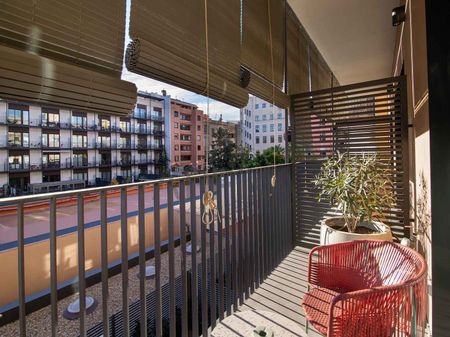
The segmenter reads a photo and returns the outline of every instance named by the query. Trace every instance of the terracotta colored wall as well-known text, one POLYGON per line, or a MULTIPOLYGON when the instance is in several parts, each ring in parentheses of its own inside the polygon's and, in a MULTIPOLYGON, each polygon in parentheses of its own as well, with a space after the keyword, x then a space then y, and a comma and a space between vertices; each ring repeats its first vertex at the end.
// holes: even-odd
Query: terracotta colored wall
MULTIPOLYGON (((50 287, 50 260, 49 241, 45 240, 26 245, 25 250, 25 283, 27 296, 50 287)), ((69 280, 77 276, 78 271, 77 244, 77 232, 57 237, 57 274, 58 282, 69 280)), ((18 290, 17 259, 17 249, 12 249, 0 252, 0 259, 3 270, 5 271, 0 279, 0 307, 17 299, 18 290)), ((85 259, 86 271, 101 267, 100 232, 100 227, 96 226, 85 230, 85 259)), ((121 249, 120 221, 108 223, 108 242, 109 262, 120 259, 121 249)), ((128 240, 129 254, 136 253, 138 249, 138 221, 137 216, 128 218, 128 240)), ((154 234, 153 211, 145 214, 146 228, 146 247, 154 246, 154 234)), ((161 209, 161 222, 160 231, 162 240, 168 240, 167 225, 167 209, 161 209)), ((179 228, 175 225, 175 236, 179 235, 179 228)))

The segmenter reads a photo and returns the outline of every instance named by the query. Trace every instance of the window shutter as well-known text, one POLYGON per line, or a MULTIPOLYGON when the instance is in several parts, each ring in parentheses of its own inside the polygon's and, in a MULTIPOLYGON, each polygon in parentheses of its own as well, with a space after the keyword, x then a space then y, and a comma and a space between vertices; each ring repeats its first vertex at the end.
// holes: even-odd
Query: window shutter
POLYGON ((127 114, 132 111, 136 97, 136 86, 120 80, 122 68, 125 21, 125 1, 91 0, 3 0, 0 9, 0 41, 2 45, 0 84, 0 92, 4 98, 17 99, 21 98, 38 103, 56 104, 70 108, 82 107, 88 110, 98 111, 108 109, 110 113, 127 114), (23 85, 24 93, 19 93, 23 85), (91 98, 85 102, 86 97, 91 98))
MULTIPOLYGON (((174 85, 201 94, 206 95, 207 78, 205 13, 204 0, 191 0, 187 1, 173 0, 133 0, 131 8, 130 35, 133 40, 127 48, 126 57, 126 66, 130 71, 174 85)), ((209 91, 210 97, 237 107, 244 107, 248 100, 247 90, 239 86, 240 71, 240 0, 207 0, 209 64, 210 75, 209 82, 209 91)))

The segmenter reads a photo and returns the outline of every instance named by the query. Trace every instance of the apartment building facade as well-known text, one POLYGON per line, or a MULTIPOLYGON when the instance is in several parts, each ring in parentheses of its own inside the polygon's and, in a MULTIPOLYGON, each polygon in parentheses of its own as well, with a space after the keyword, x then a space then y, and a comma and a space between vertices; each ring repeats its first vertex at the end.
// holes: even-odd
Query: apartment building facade
POLYGON ((0 100, 0 144, 0 186, 2 196, 29 193, 37 186, 50 186, 61 190, 60 182, 84 182, 85 186, 109 184, 115 179, 120 182, 134 180, 141 174, 158 174, 161 169, 161 154, 165 149, 166 138, 165 127, 170 116, 170 96, 140 92, 135 109, 128 117, 84 112, 55 107, 32 105, 22 102, 0 100))
POLYGON ((171 172, 174 176, 193 172, 200 172, 205 170, 205 127, 208 116, 194 104, 174 99, 171 99, 171 105, 170 128, 170 158, 171 172))
POLYGON ((249 149, 251 153, 255 154, 273 146, 284 146, 284 139, 286 130, 285 125, 285 110, 277 107, 255 96, 251 96, 246 107, 240 110, 240 117, 241 123, 240 127, 241 131, 241 137, 243 146, 249 149))
POLYGON ((228 130, 229 138, 233 143, 238 144, 239 124, 235 122, 223 121, 222 115, 219 120, 208 119, 207 128, 207 133, 209 149, 210 150, 212 149, 212 145, 214 141, 214 136, 220 128, 228 130))

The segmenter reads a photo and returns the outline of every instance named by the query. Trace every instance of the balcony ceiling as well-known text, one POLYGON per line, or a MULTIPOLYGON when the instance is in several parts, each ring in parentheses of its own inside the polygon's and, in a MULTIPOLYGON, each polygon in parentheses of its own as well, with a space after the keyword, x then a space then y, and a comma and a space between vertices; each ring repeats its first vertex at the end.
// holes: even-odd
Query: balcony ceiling
POLYGON ((287 0, 342 85, 391 76, 394 55, 396 29, 391 25, 391 10, 399 4, 399 0, 287 0))

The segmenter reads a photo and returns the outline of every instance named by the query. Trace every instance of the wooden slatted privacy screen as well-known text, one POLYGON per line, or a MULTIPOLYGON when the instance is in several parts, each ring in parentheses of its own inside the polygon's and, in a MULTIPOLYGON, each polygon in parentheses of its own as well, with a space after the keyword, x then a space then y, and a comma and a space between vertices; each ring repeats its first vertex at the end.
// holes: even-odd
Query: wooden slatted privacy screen
POLYGON ((319 172, 324 160, 338 151, 352 154, 375 153, 379 159, 390 166, 396 194, 396 204, 392 209, 386 210, 384 216, 386 224, 390 225, 397 239, 409 235, 409 210, 408 157, 408 133, 406 110, 406 90, 404 77, 397 77, 293 95, 291 109, 294 129, 293 146, 293 156, 295 164, 295 240, 297 244, 308 244, 315 245, 319 243, 320 221, 324 218, 335 214, 327 202, 317 200, 318 191, 313 182, 319 172))
POLYGON ((120 80, 123 61, 123 51, 125 24, 125 1, 91 0, 3 0, 0 7, 0 40, 2 59, 0 77, 0 97, 8 99, 21 99, 36 103, 51 104, 71 108, 81 108, 92 111, 98 111, 97 107, 104 104, 102 111, 119 114, 129 114, 134 106, 136 98, 136 85, 120 80))
MULTIPOLYGON (((134 0, 131 7, 130 34, 133 40, 127 48, 126 57, 126 66, 130 71, 166 82, 197 93, 205 95, 207 82, 205 13, 204 0, 181 1, 177 0, 134 0)), ((246 106, 248 99, 248 91, 239 85, 240 77, 240 0, 207 0, 208 39, 209 45, 209 67, 210 71, 209 88, 210 97, 234 106, 241 107, 246 106)))

